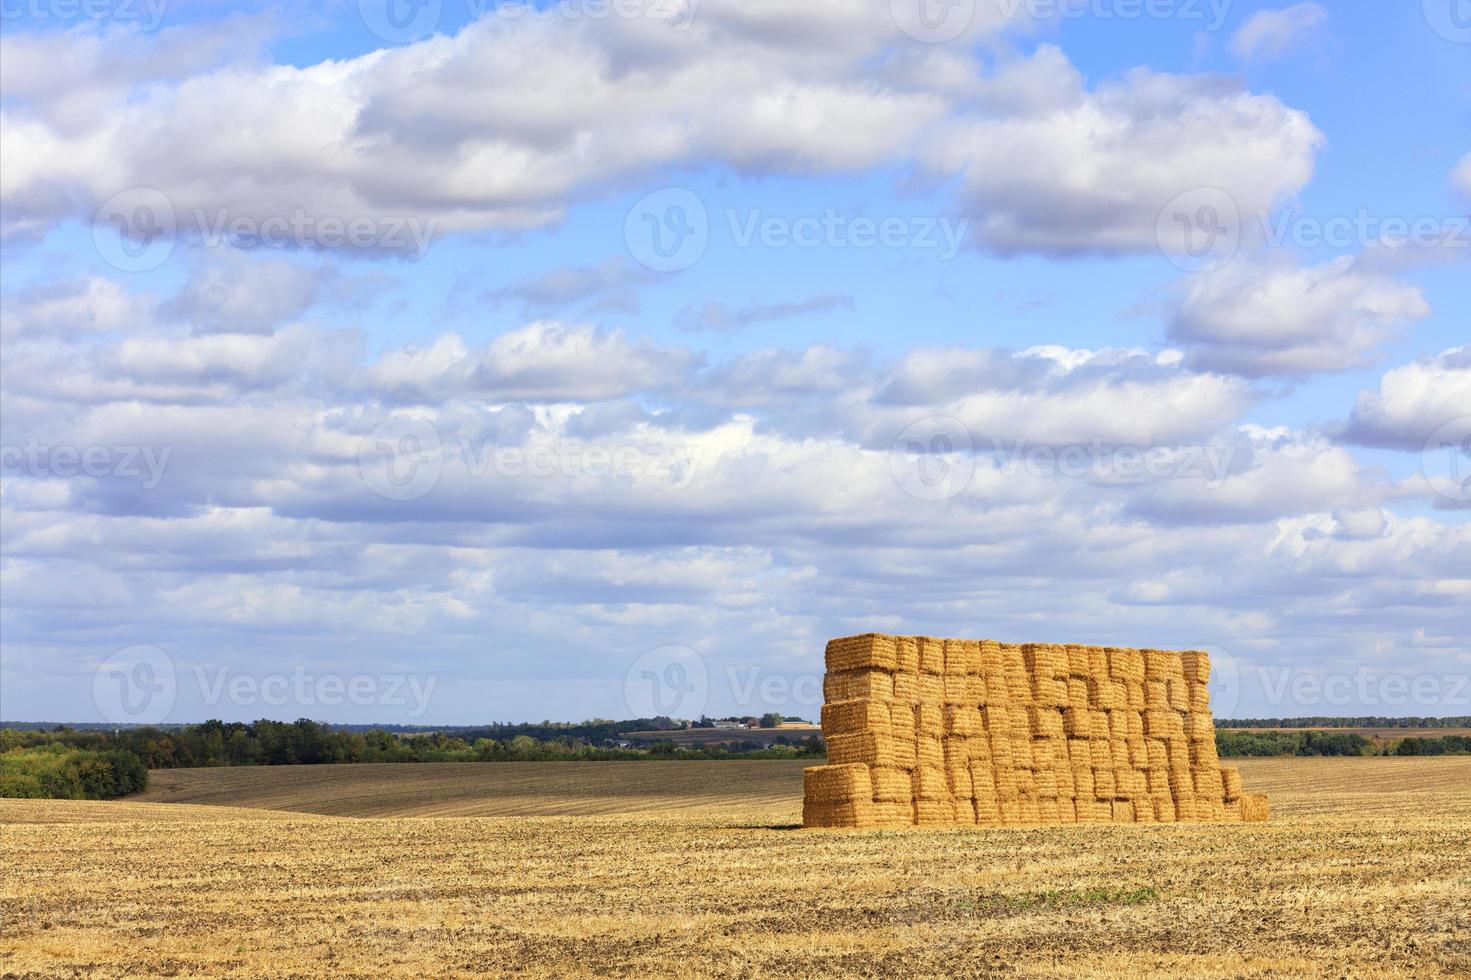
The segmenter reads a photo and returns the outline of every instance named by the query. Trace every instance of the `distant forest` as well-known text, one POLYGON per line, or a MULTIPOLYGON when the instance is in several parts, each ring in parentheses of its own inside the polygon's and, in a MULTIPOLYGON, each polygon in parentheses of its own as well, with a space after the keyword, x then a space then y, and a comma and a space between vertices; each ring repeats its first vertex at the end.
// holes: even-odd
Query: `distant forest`
MULTIPOLYGON (((820 736, 779 736, 772 745, 749 741, 701 748, 646 740, 635 746, 621 736, 630 731, 682 731, 686 724, 665 717, 624 721, 594 720, 579 723, 503 724, 430 729, 332 725, 301 719, 291 723, 266 720, 251 723, 212 721, 188 725, 127 727, 14 724, 0 729, 0 797, 106 799, 146 789, 149 769, 268 765, 369 763, 770 759, 825 759, 826 748, 820 736)), ((1215 733, 1220 757, 1420 755, 1471 754, 1471 736, 1456 734, 1434 737, 1374 738, 1350 731, 1273 731, 1265 729, 1471 728, 1471 718, 1442 719, 1322 718, 1222 720, 1218 727, 1263 729, 1215 733)))

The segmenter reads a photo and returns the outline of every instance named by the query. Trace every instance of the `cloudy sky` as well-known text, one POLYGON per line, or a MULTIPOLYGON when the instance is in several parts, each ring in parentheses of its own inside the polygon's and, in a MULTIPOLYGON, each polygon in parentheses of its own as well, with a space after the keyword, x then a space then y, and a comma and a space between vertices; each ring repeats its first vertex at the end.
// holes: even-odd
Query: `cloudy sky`
POLYGON ((465 0, 365 0, 332 5, 33 0, 6 6, 0 68, 3 91, 3 470, 0 717, 10 720, 146 721, 268 717, 427 723, 772 711, 815 718, 824 639, 867 630, 1214 650, 1219 715, 1471 714, 1471 32, 1451 1, 1277 5, 1231 0, 574 0, 552 8, 465 0))

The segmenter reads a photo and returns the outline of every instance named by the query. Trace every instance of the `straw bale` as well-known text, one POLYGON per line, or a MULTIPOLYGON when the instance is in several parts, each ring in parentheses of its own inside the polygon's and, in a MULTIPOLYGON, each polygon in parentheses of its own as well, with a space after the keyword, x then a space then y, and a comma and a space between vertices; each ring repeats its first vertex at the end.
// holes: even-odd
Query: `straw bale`
POLYGON ((944 646, 945 672, 950 675, 966 676, 980 674, 982 665, 980 642, 975 640, 946 640, 944 646))
POLYGON ((977 679, 967 675, 947 674, 943 680, 943 702, 948 705, 965 705, 978 706, 979 701, 971 701, 971 681, 977 679))
POLYGON ((918 677, 918 699, 921 704, 939 706, 944 702, 944 677, 940 674, 920 673, 918 677))
POLYGON ((1204 651, 1195 650, 1191 651, 1184 651, 1179 654, 1184 677, 1189 681, 1203 685, 1209 683, 1210 670, 1209 654, 1204 651))
POLYGON ((1033 738, 1065 738, 1065 730, 1063 712, 1055 708, 1047 707, 1032 707, 1029 712, 1030 732, 1033 738))
POLYGON ((918 674, 920 665, 918 641, 918 637, 908 636, 895 637, 897 671, 918 674))
POLYGON ((890 671, 895 670, 897 665, 894 637, 875 633, 870 633, 857 636, 835 639, 828 642, 825 653, 826 670, 838 672, 867 668, 878 668, 890 671))
POLYGON ((952 825, 954 821, 954 801, 948 798, 932 800, 915 800, 913 805, 914 811, 914 823, 918 826, 943 826, 952 825))
POLYGON ((910 771, 895 767, 875 766, 870 768, 870 777, 872 785, 872 797, 875 802, 891 802, 908 803, 912 798, 912 779, 910 771))
POLYGON ((1073 766, 1072 771, 1072 776, 1075 789, 1074 797, 1079 800, 1091 800, 1097 796, 1097 788, 1093 770, 1087 767, 1073 766))
POLYGON ((943 767, 945 759, 942 738, 937 735, 930 735, 920 734, 914 743, 915 751, 915 765, 943 767))
POLYGON ((833 765, 860 764, 906 767, 914 765, 914 743, 878 733, 859 733, 847 735, 835 735, 826 738, 828 762, 833 765))
POLYGON ((1094 706, 1094 699, 1092 691, 1094 684, 1089 679, 1076 677, 1067 679, 1068 691, 1068 706, 1072 708, 1086 709, 1094 706))
POLYGON ((945 731, 945 713, 941 705, 937 703, 921 703, 915 707, 915 716, 916 720, 915 729, 918 734, 929 736, 942 736, 945 731))
POLYGON ((1209 689, 1205 683, 1189 682, 1188 687, 1188 710, 1192 712, 1205 713, 1210 712, 1209 689))
POLYGON ((804 798, 822 803, 846 802, 856 800, 872 802, 873 793, 869 767, 861 764, 829 765, 810 767, 804 770, 804 798))
POLYGON ((919 652, 919 669, 921 674, 942 675, 945 669, 944 648, 944 640, 937 638, 921 636, 917 637, 919 652))
POLYGON ((1224 797, 1227 802, 1237 800, 1242 796, 1242 781, 1239 771, 1234 767, 1221 767, 1220 771, 1222 778, 1224 797))
POLYGON ((918 704, 920 699, 919 694, 918 674, 911 672, 898 672, 893 677, 893 698, 896 703, 918 704))
POLYGON ((947 767, 945 771, 949 786, 950 795, 956 798, 973 799, 975 795, 974 784, 967 764, 955 767, 947 767))
POLYGON ((920 765, 914 769, 911 775, 911 788, 913 799, 920 800, 951 799, 947 773, 943 766, 920 765))
POLYGON ((810 828, 827 827, 858 829, 865 829, 877 826, 874 809, 875 804, 867 801, 857 801, 849 803, 823 803, 813 800, 804 800, 803 811, 803 825, 810 828))
POLYGON ((1267 821, 1270 816, 1270 808, 1268 799, 1265 795, 1246 793, 1240 797, 1241 820, 1248 822, 1258 822, 1267 821))
POLYGON ((906 703, 895 703, 890 706, 890 731, 895 737, 910 741, 914 740, 917 730, 914 706, 906 703))
POLYGON ((892 701, 894 697, 894 676, 886 671, 870 668, 840 672, 830 672, 825 675, 823 686, 825 703, 861 699, 892 701))
POLYGON ((889 702, 862 699, 824 703, 821 709, 821 728, 825 736, 868 732, 891 734, 891 710, 889 702))

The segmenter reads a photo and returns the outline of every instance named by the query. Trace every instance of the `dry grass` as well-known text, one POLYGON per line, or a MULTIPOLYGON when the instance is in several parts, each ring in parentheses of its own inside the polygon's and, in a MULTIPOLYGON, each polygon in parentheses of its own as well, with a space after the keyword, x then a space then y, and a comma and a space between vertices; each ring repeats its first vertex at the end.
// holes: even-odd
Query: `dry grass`
MULTIPOLYGON (((624 815, 346 819, 174 805, 1 802, 0 973, 23 977, 157 975, 343 976, 503 974, 665 976, 943 975, 1082 976, 1466 976, 1471 963, 1471 759, 1252 760, 1241 766, 1248 783, 1273 795, 1272 823, 853 832, 791 830, 801 807, 801 763, 602 764, 603 777, 566 764, 490 765, 501 806, 560 807, 589 787, 649 779, 664 786, 647 801, 625 791, 610 805, 629 808, 624 815), (756 782, 763 797, 742 807, 727 803, 736 775, 756 782), (683 811, 668 808, 677 793, 693 802, 683 811)), ((319 808, 384 810, 384 783, 449 786, 428 767, 405 767, 397 778, 362 766, 360 794, 352 791, 354 768, 209 772, 216 793, 233 777, 249 777, 237 804, 321 794, 319 808), (293 784, 289 792, 268 788, 272 777, 293 784)), ((462 794, 454 806, 487 806, 462 794)))

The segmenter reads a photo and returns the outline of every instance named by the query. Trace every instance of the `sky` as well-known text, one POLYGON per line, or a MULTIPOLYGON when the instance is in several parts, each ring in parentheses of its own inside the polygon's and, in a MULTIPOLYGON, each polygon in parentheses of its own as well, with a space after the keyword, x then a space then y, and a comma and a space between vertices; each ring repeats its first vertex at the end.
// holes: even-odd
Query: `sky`
POLYGON ((1380 4, 1211 0, 570 0, 565 4, 398 0, 309 5, 147 0, 4 0, 0 93, 0 719, 127 723, 272 718, 408 724, 779 713, 816 719, 826 639, 868 631, 1212 651, 1217 717, 1471 715, 1471 11, 1464 0, 1380 4))

